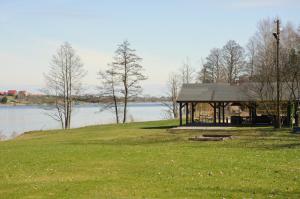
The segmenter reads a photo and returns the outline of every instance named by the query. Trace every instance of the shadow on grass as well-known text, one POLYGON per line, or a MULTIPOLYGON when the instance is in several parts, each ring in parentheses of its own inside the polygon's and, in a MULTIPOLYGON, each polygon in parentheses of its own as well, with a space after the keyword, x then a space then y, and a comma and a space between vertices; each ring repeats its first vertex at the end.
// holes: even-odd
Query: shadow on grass
POLYGON ((153 126, 145 127, 141 127, 141 129, 170 129, 178 126, 174 125, 170 125, 168 126, 153 126))
POLYGON ((292 149, 300 149, 300 144, 298 140, 294 139, 285 139, 278 137, 280 138, 264 139, 260 139, 262 138, 250 140, 241 140, 241 142, 231 143, 233 144, 224 145, 224 147, 229 148, 247 148, 263 150, 273 150, 292 149))
MULTIPOLYGON (((231 144, 223 143, 219 143, 219 144, 214 146, 216 149, 216 147, 230 149, 237 149, 244 150, 242 149, 261 150, 268 150, 266 151, 272 150, 270 151, 280 150, 291 149, 296 150, 300 152, 300 144, 296 143, 283 144, 279 144, 261 143, 244 142, 240 142, 238 143, 231 144)), ((184 147, 201 148, 206 148, 208 147, 204 145, 200 145, 196 146, 194 145, 192 146, 186 146, 184 147)))
MULTIPOLYGON (((272 129, 243 129, 245 130, 237 129, 233 129, 235 130, 226 131, 227 134, 232 134, 234 138, 231 140, 222 141, 217 143, 212 147, 229 148, 238 148, 243 149, 250 148, 248 149, 268 150, 272 150, 293 149, 300 150, 300 136, 288 133, 288 130, 284 130, 280 131, 272 129)), ((195 135, 200 135, 205 133, 214 134, 218 134, 218 133, 222 134, 224 132, 218 131, 204 131, 200 132, 197 132, 194 134, 187 132, 190 136, 195 135)), ((202 142, 196 143, 198 142, 192 142, 192 145, 186 145, 185 147, 197 147, 201 148, 204 147, 209 147, 208 145, 204 145, 200 144, 202 142)))
POLYGON ((63 144, 74 145, 83 145, 81 146, 88 145, 97 145, 116 146, 136 146, 141 145, 139 146, 146 145, 162 145, 168 143, 173 143, 183 139, 180 137, 173 137, 161 138, 149 138, 139 137, 137 138, 120 139, 102 140, 84 140, 82 141, 78 140, 74 141, 63 142, 63 144))
POLYGON ((300 149, 300 143, 289 143, 287 144, 275 144, 270 148, 275 149, 289 148, 293 149, 296 148, 300 149))

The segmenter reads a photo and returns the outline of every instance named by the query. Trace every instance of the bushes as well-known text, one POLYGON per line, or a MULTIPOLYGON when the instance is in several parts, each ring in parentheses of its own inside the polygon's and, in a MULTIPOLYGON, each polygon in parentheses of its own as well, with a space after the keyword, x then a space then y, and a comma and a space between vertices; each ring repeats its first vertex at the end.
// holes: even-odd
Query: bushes
POLYGON ((8 102, 8 98, 6 96, 1 99, 1 103, 6 104, 8 102))

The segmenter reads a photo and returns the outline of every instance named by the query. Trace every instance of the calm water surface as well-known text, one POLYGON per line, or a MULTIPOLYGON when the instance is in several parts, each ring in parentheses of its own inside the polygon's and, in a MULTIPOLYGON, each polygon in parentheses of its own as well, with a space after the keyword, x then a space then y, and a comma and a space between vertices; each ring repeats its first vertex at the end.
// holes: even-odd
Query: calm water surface
MULTIPOLYGON (((60 128, 60 123, 51 118, 47 115, 55 110, 47 108, 42 106, 32 106, 0 106, 0 136, 3 137, 10 138, 20 134, 24 132, 36 130, 41 130, 56 129, 60 128)), ((101 105, 89 104, 87 105, 76 105, 73 112, 71 126, 73 128, 97 124, 104 124, 113 123, 114 121, 113 113, 108 110, 100 112, 101 105)), ((129 105, 128 121, 149 121, 165 119, 165 112, 166 108, 162 104, 158 103, 133 103, 129 105)))

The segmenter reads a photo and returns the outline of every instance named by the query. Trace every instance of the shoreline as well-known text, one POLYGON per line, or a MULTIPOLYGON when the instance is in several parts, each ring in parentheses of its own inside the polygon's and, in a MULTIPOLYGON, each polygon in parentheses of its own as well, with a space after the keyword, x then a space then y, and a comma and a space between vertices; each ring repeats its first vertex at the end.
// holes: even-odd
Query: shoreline
MULTIPOLYGON (((48 103, 37 104, 33 103, 5 103, 7 104, 0 103, 0 107, 7 107, 24 106, 53 106, 56 104, 48 103)), ((162 104, 167 102, 165 101, 131 101, 133 102, 128 102, 128 104, 162 104)), ((101 102, 97 103, 85 102, 81 102, 79 103, 75 103, 74 106, 81 105, 102 105, 106 103, 101 102)))
MULTIPOLYGON (((0 107, 2 122, 0 129, 0 137, 5 140, 11 139, 19 135, 32 131, 42 131, 60 129, 60 127, 56 121, 47 116, 47 113, 52 113, 56 107, 46 104, 22 104, 14 105, 2 104, 0 107)), ((74 115, 72 124, 72 128, 79 128, 87 126, 111 124, 114 124, 113 113, 112 115, 109 109, 100 113, 99 111, 104 104, 86 103, 74 105, 74 115)), ((165 109, 163 103, 159 102, 132 102, 128 104, 128 106, 132 112, 129 113, 128 122, 133 122, 154 121, 167 119, 163 115, 165 109)))
MULTIPOLYGON (((8 137, 3 134, 2 136, 1 131, 0 132, 0 142, 12 140, 20 136, 27 134, 39 132, 49 131, 53 131, 76 130, 76 129, 92 127, 97 126, 114 125, 125 125, 121 123, 118 124, 113 122, 109 123, 104 123, 96 124, 86 125, 78 127, 74 127, 69 129, 55 128, 45 129, 35 130, 31 130, 20 133, 19 134, 15 132, 13 133, 8 137)), ((124 123, 127 124, 141 123, 148 122, 153 122, 162 121, 171 120, 169 119, 157 119, 159 120, 154 120, 140 121, 136 121, 124 123)))

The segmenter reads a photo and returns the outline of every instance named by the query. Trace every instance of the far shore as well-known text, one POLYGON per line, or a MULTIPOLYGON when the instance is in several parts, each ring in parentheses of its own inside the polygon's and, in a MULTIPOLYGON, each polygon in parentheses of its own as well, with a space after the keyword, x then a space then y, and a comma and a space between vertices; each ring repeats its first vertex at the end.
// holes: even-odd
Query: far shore
MULTIPOLYGON (((23 106, 51 106, 55 104, 49 103, 38 104, 34 103, 8 103, 2 104, 4 103, 0 103, 0 107, 6 107, 23 106)), ((151 103, 156 104, 154 103, 160 104, 165 102, 163 101, 133 101, 128 103, 133 104, 144 104, 151 103)), ((77 102, 73 105, 98 105, 105 104, 102 102, 96 103, 86 102, 77 102)))

